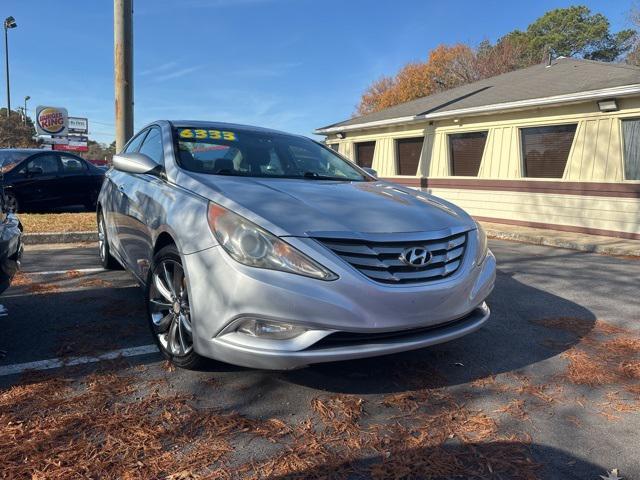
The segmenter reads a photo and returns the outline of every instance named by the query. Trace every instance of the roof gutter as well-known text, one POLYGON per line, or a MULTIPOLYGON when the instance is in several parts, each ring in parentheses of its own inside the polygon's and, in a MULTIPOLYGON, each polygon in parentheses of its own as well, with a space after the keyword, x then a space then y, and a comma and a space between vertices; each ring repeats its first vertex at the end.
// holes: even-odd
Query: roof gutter
POLYGON ((466 108, 418 115, 401 117, 371 122, 341 126, 336 126, 317 129, 313 133, 326 135, 332 133, 373 128, 410 123, 435 119, 442 119, 470 115, 479 115, 488 114, 499 111, 511 111, 554 105, 576 103, 613 97, 620 97, 640 94, 640 84, 632 84, 623 86, 545 97, 466 108))

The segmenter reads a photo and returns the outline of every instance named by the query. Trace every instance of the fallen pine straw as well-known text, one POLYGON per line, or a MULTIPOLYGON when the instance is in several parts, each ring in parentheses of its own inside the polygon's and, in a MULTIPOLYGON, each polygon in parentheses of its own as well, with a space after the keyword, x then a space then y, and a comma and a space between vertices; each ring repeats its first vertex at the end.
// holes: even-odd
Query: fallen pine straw
POLYGON ((233 435, 248 434, 273 440, 289 432, 285 424, 278 419, 260 420, 248 419, 237 414, 197 409, 192 406, 189 397, 181 395, 160 396, 156 393, 140 397, 134 377, 102 373, 91 375, 79 386, 58 378, 33 380, 0 393, 0 462, 3 478, 66 479, 76 478, 139 479, 164 478, 186 469, 204 475, 210 466, 232 451, 228 438, 233 435))
MULTIPOLYGON (((310 405, 314 415, 292 426, 278 418, 256 419, 236 413, 196 407, 193 397, 177 394, 160 395, 165 389, 152 379, 140 382, 140 377, 104 371, 86 376, 81 382, 52 377, 26 376, 22 384, 0 392, 0 464, 5 478, 62 479, 88 478, 123 479, 187 479, 348 478, 358 475, 380 479, 406 477, 488 477, 522 479, 534 479, 539 466, 531 460, 527 441, 499 436, 499 425, 490 416, 459 403, 443 391, 424 389, 403 396, 393 395, 385 397, 385 405, 404 414, 383 424, 364 425, 366 401, 355 395, 333 395, 314 398, 310 405), (277 450, 268 455, 239 464, 233 457, 239 435, 264 439, 276 445, 277 450)), ((132 369, 139 374, 146 367, 140 366, 132 369)))
POLYGON ((346 395, 336 395, 326 399, 316 398, 312 400, 312 410, 318 414, 321 418, 323 423, 333 429, 334 432, 341 433, 358 429, 358 421, 363 413, 363 400, 358 397, 346 395))
POLYGON ((18 215, 24 228, 24 233, 52 233, 75 232, 97 231, 96 214, 93 212, 85 213, 70 213, 48 214, 34 214, 22 213, 18 215))
POLYGON ((596 334, 612 335, 619 334, 629 334, 630 332, 625 329, 601 320, 592 321, 575 317, 549 317, 541 319, 532 320, 532 323, 542 326, 546 328, 560 330, 568 332, 580 337, 584 337, 591 333, 596 334))
POLYGON ((614 413, 628 413, 640 411, 640 403, 636 402, 628 401, 628 399, 620 398, 620 391, 615 391, 613 392, 609 392, 606 396, 606 402, 601 403, 598 405, 604 409, 598 413, 611 420, 616 420, 621 418, 614 413))
MULTIPOLYGON (((495 421, 481 412, 473 411, 443 396, 432 403, 420 405, 422 410, 406 417, 406 423, 376 424, 364 427, 357 423, 363 412, 363 402, 355 396, 338 396, 312 400, 312 407, 321 419, 323 429, 307 420, 292 430, 293 443, 276 457, 246 465, 238 471, 240 477, 257 480, 266 478, 291 479, 320 479, 349 478, 356 476, 379 479, 398 478, 480 477, 493 475, 516 479, 534 479, 539 466, 530 459, 527 442, 502 438, 497 435, 498 427, 495 421), (345 422, 357 428, 343 428, 345 422), (456 445, 449 445, 454 438, 456 445)), ((434 398, 427 394, 423 398, 434 398)))
POLYGON ((561 355, 569 361, 565 375, 572 383, 592 386, 617 384, 640 379, 640 339, 632 338, 619 338, 602 342, 592 339, 584 349, 573 347, 561 355))
POLYGON ((581 337, 586 335, 593 329, 593 322, 588 320, 574 317, 550 317, 531 321, 533 323, 547 328, 551 328, 568 332, 581 337))
POLYGON ((98 278, 92 278, 94 279, 81 280, 78 284, 78 286, 86 288, 110 288, 114 285, 112 283, 98 278))
POLYGON ((594 386, 601 386, 625 383, 631 380, 640 380, 640 339, 629 331, 620 327, 598 320, 591 326, 590 322, 572 317, 559 317, 538 320, 533 322, 547 328, 568 331, 582 337, 578 345, 572 347, 561 354, 569 362, 565 372, 561 377, 575 384, 594 386))
POLYGON ((49 283, 35 282, 33 280, 29 275, 22 272, 17 272, 12 280, 11 285, 15 287, 24 287, 31 293, 41 293, 54 292, 59 290, 59 287, 53 283, 49 283))
POLYGON ((519 419, 524 420, 528 418, 528 415, 524 407, 525 401, 521 399, 513 399, 507 404, 500 408, 495 411, 501 413, 505 413, 519 419))

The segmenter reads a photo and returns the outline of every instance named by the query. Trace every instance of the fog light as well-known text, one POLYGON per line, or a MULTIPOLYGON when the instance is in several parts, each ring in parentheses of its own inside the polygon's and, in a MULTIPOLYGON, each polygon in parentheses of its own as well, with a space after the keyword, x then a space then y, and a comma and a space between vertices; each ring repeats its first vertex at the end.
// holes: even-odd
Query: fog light
POLYGON ((287 323, 283 323, 260 319, 248 318, 241 322, 236 331, 243 334, 259 338, 282 340, 290 339, 298 336, 307 331, 305 328, 287 323))

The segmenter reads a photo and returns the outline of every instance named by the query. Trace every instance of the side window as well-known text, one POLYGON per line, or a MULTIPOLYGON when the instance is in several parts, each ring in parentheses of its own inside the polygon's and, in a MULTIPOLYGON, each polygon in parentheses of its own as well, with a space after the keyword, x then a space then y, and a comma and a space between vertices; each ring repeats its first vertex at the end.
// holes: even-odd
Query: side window
POLYGON ((424 140, 424 137, 415 137, 417 138, 397 139, 396 141, 397 175, 406 175, 413 176, 417 175, 418 167, 424 140))
POLYGON ((138 134, 127 146, 123 152, 124 153, 134 153, 138 152, 138 149, 140 145, 144 139, 148 131, 146 130, 138 134))
POLYGON ((83 161, 75 157, 62 155, 60 158, 62 166, 63 173, 74 173, 76 174, 85 172, 87 168, 83 161))
POLYGON ((622 129, 624 145, 624 166, 625 180, 640 180, 640 120, 637 119, 622 120, 622 129))
POLYGON ((55 174, 59 172, 58 156, 51 154, 44 154, 46 155, 41 155, 28 162, 26 166, 26 174, 39 175, 55 174))
POLYGON ((487 131, 454 134, 449 135, 450 172, 452 176, 478 176, 488 133, 487 131))
POLYGON ((361 167, 370 168, 372 167, 376 143, 375 141, 371 142, 360 142, 355 144, 356 152, 356 164, 361 167))
POLYGON ((561 125, 526 128, 521 129, 521 144, 524 162, 524 176, 538 178, 562 178, 578 124, 561 125))
POLYGON ((158 164, 160 165, 164 165, 163 145, 161 133, 160 129, 156 127, 150 129, 139 150, 139 152, 148 156, 158 164))

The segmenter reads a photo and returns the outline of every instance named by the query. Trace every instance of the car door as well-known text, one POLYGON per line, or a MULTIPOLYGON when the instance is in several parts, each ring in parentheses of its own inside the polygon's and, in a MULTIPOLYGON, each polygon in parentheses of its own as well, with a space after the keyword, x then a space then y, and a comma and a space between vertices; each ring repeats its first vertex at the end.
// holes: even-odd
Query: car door
MULTIPOLYGON (((127 207, 126 197, 123 193, 125 186, 131 174, 114 169, 110 169, 106 174, 103 186, 103 199, 101 203, 101 209, 105 224, 107 236, 111 247, 115 250, 122 261, 129 266, 129 261, 126 256, 122 245, 120 233, 118 226, 124 223, 122 219, 127 215, 126 211, 127 207)), ((136 153, 149 130, 145 129, 132 138, 123 149, 122 153, 136 153)))
POLYGON ((88 180, 88 168, 83 159, 69 154, 59 154, 61 169, 59 184, 63 191, 60 202, 65 205, 70 205, 85 204, 89 198, 94 184, 88 180))
MULTIPOLYGON (((141 278, 145 279, 151 260, 152 244, 152 230, 149 225, 157 224, 160 213, 157 196, 164 181, 156 175, 148 174, 128 174, 120 185, 120 191, 123 198, 124 214, 119 216, 117 222, 118 233, 123 250, 133 271, 141 278)), ((164 158, 162 133, 159 127, 151 126, 137 153, 145 154, 159 165, 164 166, 164 158)))
POLYGON ((62 193, 58 184, 60 169, 59 159, 57 155, 53 153, 45 153, 36 155, 25 161, 16 174, 13 184, 14 191, 21 203, 34 206, 51 205, 58 205, 62 193))

